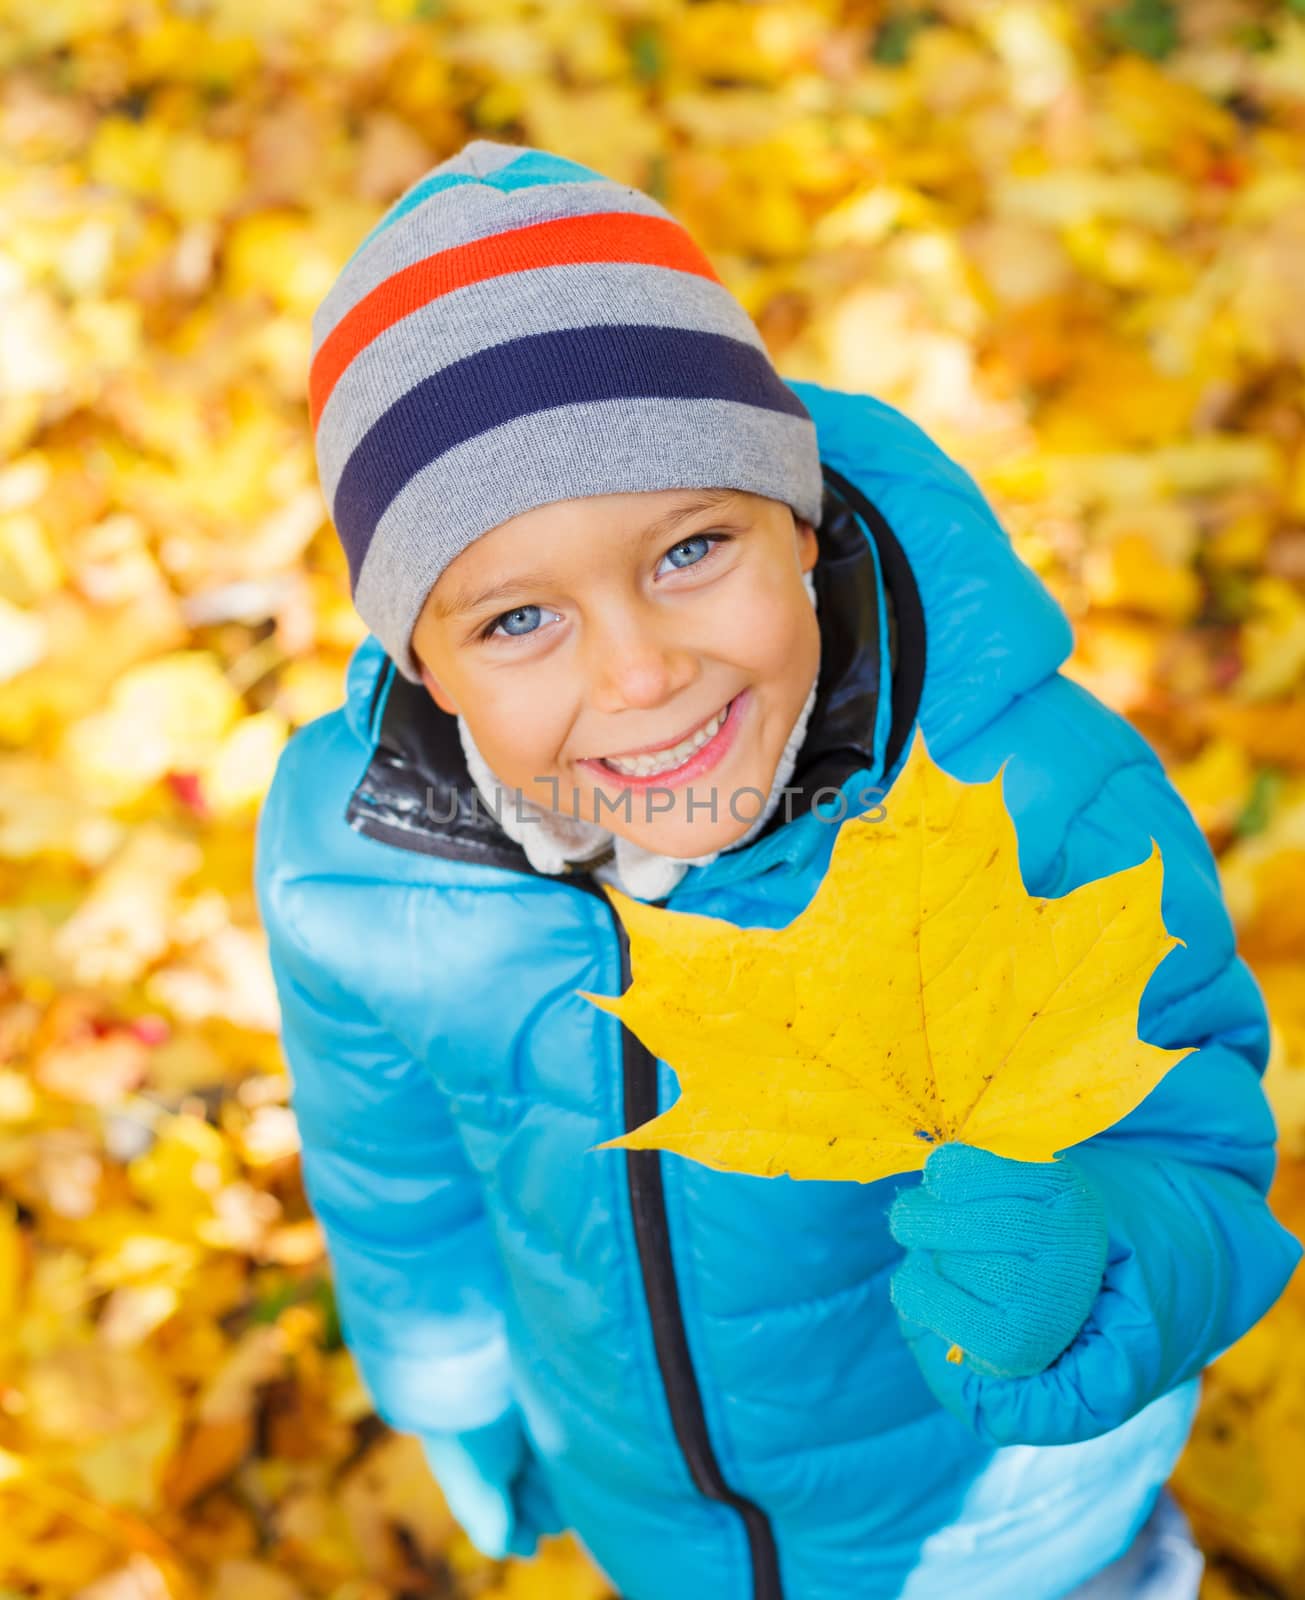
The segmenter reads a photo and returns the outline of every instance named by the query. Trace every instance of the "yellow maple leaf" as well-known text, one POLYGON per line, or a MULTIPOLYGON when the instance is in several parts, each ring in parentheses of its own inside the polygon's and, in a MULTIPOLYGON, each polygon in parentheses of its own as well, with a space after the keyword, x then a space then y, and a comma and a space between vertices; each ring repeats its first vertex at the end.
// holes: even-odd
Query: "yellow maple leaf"
POLYGON ((807 907, 784 929, 742 929, 718 919, 653 908, 608 889, 629 934, 633 984, 618 998, 581 993, 624 1023, 679 1075, 683 1093, 670 1110, 599 1148, 666 1148, 714 1167, 766 1176, 865 1181, 922 1168, 936 1144, 958 1140, 1016 1160, 1044 1161, 1126 1116, 1189 1049, 1164 1049, 1138 1040, 1140 996, 1157 962, 1181 940, 1165 931, 1160 909, 1163 863, 1154 839, 1150 859, 1053 899, 1028 895, 1019 872, 1017 835, 1002 798, 1002 770, 988 783, 961 783, 934 765, 919 733, 877 821, 855 816, 842 825, 824 879, 807 907))

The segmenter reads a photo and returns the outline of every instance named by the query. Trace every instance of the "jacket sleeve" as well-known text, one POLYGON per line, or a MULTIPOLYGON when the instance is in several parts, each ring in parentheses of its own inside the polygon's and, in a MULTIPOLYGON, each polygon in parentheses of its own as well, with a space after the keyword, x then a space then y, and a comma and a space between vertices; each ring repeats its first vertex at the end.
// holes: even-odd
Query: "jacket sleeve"
POLYGON ((539 1535, 562 1529, 514 1398, 505 1330, 506 1282, 475 1172, 468 1161, 444 1095, 426 1068, 362 1001, 339 956, 350 941, 329 937, 348 912, 331 903, 330 871, 301 878, 290 864, 294 846, 280 821, 295 764, 287 761, 264 805, 257 838, 255 884, 281 1011, 282 1048, 290 1073, 306 1195, 325 1235, 344 1337, 380 1417, 395 1430, 415 1434, 453 1512, 477 1547, 491 1557, 532 1554, 539 1535))
POLYGON ((1112 1127, 1061 1154, 1075 1161, 1105 1199, 1110 1249, 1101 1291, 1079 1335, 1052 1365, 1032 1378, 990 1379, 945 1361, 943 1342, 931 1334, 926 1373, 943 1401, 989 1443, 1065 1444, 1102 1435, 1195 1374, 1246 1332, 1280 1296, 1301 1256, 1301 1245, 1272 1216, 1265 1198, 1275 1169, 1275 1124, 1260 1083, 1269 1052, 1267 1016, 1260 990, 1239 954, 1209 845, 1149 743, 1084 688, 1055 673, 939 764, 966 782, 988 781, 1009 757, 1003 791, 1019 838, 1022 875, 1029 893, 1057 898, 1088 882, 1148 858, 1153 837, 1163 856, 1162 912, 1167 930, 1186 942, 1169 952, 1153 974, 1139 1003, 1138 1037, 1167 1048, 1196 1046, 1134 1110, 1112 1127))
POLYGON ((275 903, 264 910, 271 963, 281 1008, 283 1051, 291 1074, 305 1190, 328 1246, 343 1331, 381 1418, 400 1431, 461 1430, 489 1423, 511 1407, 503 1311, 504 1284, 479 1190, 438 1087, 419 1062, 371 1016, 357 998, 340 989, 278 922, 275 903))

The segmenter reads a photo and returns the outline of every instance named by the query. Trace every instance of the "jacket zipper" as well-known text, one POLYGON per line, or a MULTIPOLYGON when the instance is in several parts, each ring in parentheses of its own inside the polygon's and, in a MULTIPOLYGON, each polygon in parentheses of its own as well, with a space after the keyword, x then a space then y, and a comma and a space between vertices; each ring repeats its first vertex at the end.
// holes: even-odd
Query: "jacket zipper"
MULTIPOLYGON (((742 1518, 748 1541, 752 1573, 752 1600, 783 1600, 776 1543, 769 1519, 758 1505, 728 1488, 710 1440, 701 1393, 689 1350, 671 1248, 660 1150, 626 1150, 628 1192, 642 1279, 650 1317, 655 1351, 675 1434, 695 1486, 704 1497, 731 1507, 742 1518)), ((625 1132, 631 1132, 658 1114, 657 1059, 622 1022, 623 1101, 625 1132)), ((600 886, 587 872, 570 874, 570 882, 602 899, 612 917, 619 945, 622 993, 632 978, 627 932, 600 886)))

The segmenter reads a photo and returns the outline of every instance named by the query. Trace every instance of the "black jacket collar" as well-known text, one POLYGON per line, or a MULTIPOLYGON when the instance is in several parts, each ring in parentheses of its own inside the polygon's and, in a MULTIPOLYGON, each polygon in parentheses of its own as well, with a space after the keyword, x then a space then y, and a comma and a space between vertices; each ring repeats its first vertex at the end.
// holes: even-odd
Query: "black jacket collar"
MULTIPOLYGON (((789 786, 788 802, 775 810, 758 839, 809 810, 816 796, 873 764, 873 733, 882 689, 876 574, 867 534, 874 540, 884 578, 889 640, 892 718, 884 771, 891 771, 917 715, 925 668, 925 630, 920 596, 904 552, 882 514, 842 475, 824 465, 825 495, 818 535, 819 555, 813 570, 822 647, 816 699, 789 786)), ((525 851, 501 827, 479 796, 466 764, 454 716, 440 710, 422 685, 413 685, 388 661, 379 675, 367 724, 376 730, 376 745, 344 812, 350 826, 369 837, 409 850, 533 873, 525 851)))

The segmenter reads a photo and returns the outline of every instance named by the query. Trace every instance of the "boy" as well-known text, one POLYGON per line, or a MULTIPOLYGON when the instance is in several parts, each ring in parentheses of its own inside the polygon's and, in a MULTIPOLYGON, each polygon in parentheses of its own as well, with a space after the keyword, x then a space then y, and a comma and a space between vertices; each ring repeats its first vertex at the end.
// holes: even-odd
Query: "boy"
POLYGON ((1275 1129, 1258 1082, 1268 1050, 1264 1005, 1234 943, 1208 847, 1144 739, 1058 670, 1073 645, 1067 619, 1012 549, 969 477, 899 414, 873 400, 779 379, 752 324, 683 230, 650 197, 542 152, 475 140, 403 196, 347 265, 315 316, 310 396, 320 472, 369 636, 351 660, 344 707, 301 729, 283 755, 259 824, 257 881, 279 991, 309 1196, 328 1238, 346 1335, 382 1418, 418 1435, 456 1515, 486 1553, 530 1553, 539 1534, 573 1528, 627 1600, 932 1600, 941 1596, 1194 1595, 1201 1565, 1162 1486, 1189 1432, 1202 1369, 1277 1299, 1301 1252, 1266 1209, 1275 1129), (936 761, 965 782, 1004 778, 1029 893, 1055 896, 1163 850, 1165 926, 1185 941, 1158 968, 1139 1007, 1139 1034, 1158 1045, 1197 1046, 1123 1122, 1045 1166, 943 1145, 924 1173, 871 1185, 756 1179, 653 1152, 594 1151, 674 1098, 674 1075, 577 990, 616 994, 629 982, 627 943, 600 885, 747 926, 784 926, 811 899, 842 819, 890 792, 917 722, 936 761))

